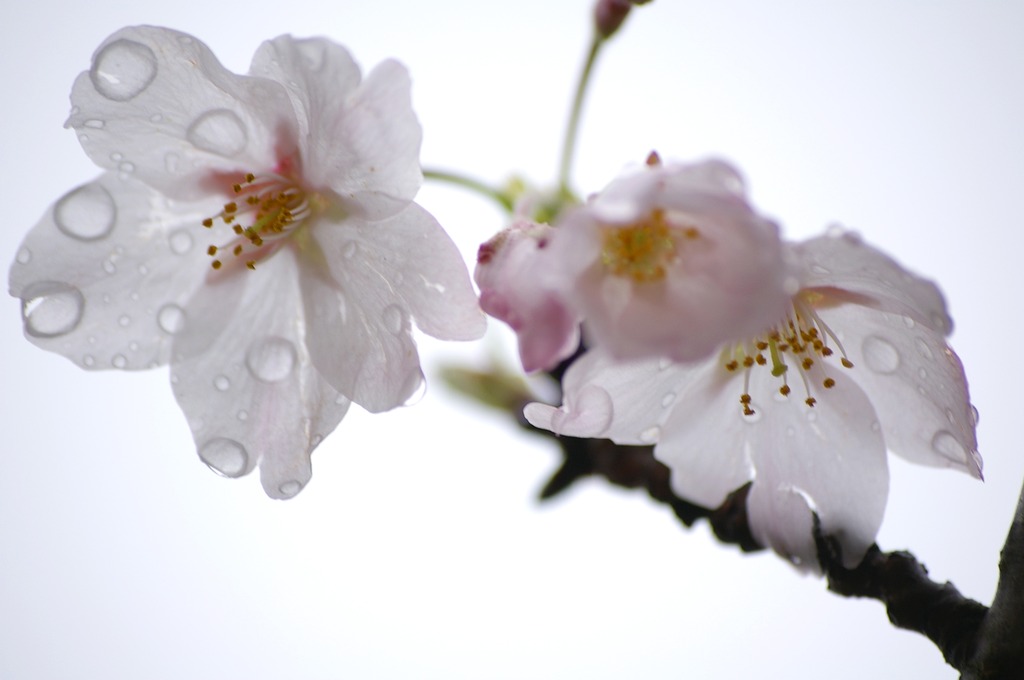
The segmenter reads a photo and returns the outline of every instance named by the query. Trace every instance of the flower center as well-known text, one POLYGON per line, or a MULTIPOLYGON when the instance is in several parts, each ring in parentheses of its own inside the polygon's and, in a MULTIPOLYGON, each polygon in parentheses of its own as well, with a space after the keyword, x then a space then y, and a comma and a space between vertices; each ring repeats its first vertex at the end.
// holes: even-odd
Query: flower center
POLYGON ((224 204, 220 213, 203 220, 202 225, 211 230, 218 220, 230 228, 235 236, 223 246, 210 245, 206 252, 212 258, 211 267, 217 271, 224 266, 224 260, 227 253, 250 269, 255 269, 257 263, 271 254, 282 244, 284 239, 312 213, 311 198, 303 187, 292 180, 277 174, 257 175, 249 173, 231 187, 237 199, 224 204))
POLYGON ((816 363, 824 375, 820 380, 822 388, 831 389, 837 382, 828 374, 826 361, 835 356, 835 352, 829 345, 830 340, 840 352, 839 365, 850 370, 854 365, 847 357, 841 343, 835 334, 814 311, 814 304, 822 298, 821 293, 802 291, 793 298, 791 312, 779 324, 762 335, 749 341, 728 346, 722 350, 721 361, 726 371, 735 372, 743 368, 745 372, 744 390, 739 399, 744 416, 755 415, 749 390, 750 372, 761 366, 781 382, 777 393, 787 398, 792 390, 789 384, 790 367, 795 367, 801 379, 806 397, 803 402, 810 408, 818 402, 811 390, 815 382, 809 375, 816 363))
POLYGON ((677 227, 667 222, 663 210, 655 209, 642 221, 620 227, 606 226, 602 228, 603 235, 601 257, 602 263, 611 274, 631 278, 638 283, 656 282, 663 279, 669 266, 678 259, 681 241, 698 239, 701 233, 694 227, 677 227))

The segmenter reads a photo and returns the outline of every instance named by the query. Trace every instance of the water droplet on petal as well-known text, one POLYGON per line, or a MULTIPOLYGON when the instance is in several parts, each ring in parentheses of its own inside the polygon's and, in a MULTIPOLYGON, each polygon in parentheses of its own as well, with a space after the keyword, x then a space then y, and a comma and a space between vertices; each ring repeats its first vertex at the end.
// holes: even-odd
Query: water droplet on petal
POLYGON ((934 451, 945 458, 960 463, 964 463, 967 459, 966 451, 953 434, 945 430, 939 430, 932 439, 932 447, 934 451))
POLYGON ((87 184, 68 192, 54 206, 54 219, 61 232, 73 238, 84 241, 90 241, 102 238, 109 234, 115 224, 117 212, 113 198, 105 188, 97 184, 87 184))
POLYGON ((162 121, 164 116, 160 113, 155 113, 150 116, 150 121, 154 123, 158 123, 162 121))
POLYGON ((16 257, 16 262, 23 265, 29 263, 32 258, 32 254, 30 250, 26 248, 22 248, 18 253, 16 257))
POLYGON ((919 353, 922 357, 930 360, 934 360, 934 355, 926 342, 921 338, 916 338, 915 343, 916 347, 919 353))
POLYGON ((822 275, 827 275, 831 273, 828 269, 818 264, 813 264, 810 268, 811 272, 815 274, 822 275))
POLYGON ((972 423, 975 426, 977 426, 980 420, 980 414, 977 408, 972 404, 970 407, 972 423))
POLYGON ((124 369, 127 365, 127 360, 125 356, 121 354, 116 354, 112 359, 112 364, 115 368, 120 369, 124 369))
POLYGON ((112 152, 109 156, 111 160, 115 162, 119 162, 123 159, 123 155, 119 152, 112 152))
POLYGON ((103 120, 95 119, 89 119, 84 122, 84 126, 95 129, 101 129, 105 126, 105 122, 103 120))
POLYGON ((660 436, 661 432, 660 427, 656 426, 653 426, 642 431, 639 435, 640 441, 647 444, 651 444, 656 442, 660 436))
POLYGON ((675 392, 669 392, 661 399, 661 404, 662 408, 667 408, 672 405, 675 401, 677 396, 675 392))
POLYGON ((157 68, 157 58, 148 46, 126 39, 119 39, 105 46, 96 56, 89 74, 95 88, 101 95, 111 100, 121 102, 130 100, 147 88, 156 76, 157 68))
POLYGON ((281 484, 278 489, 280 494, 285 498, 291 498, 298 494, 302 490, 303 486, 299 481, 289 481, 281 484))
POLYGON ((117 268, 113 260, 108 259, 103 262, 103 268, 105 272, 109 275, 113 275, 117 272, 117 268))
POLYGON ((83 357, 82 362, 85 367, 90 368, 95 365, 95 360, 94 356, 88 354, 83 357))
POLYGON ((202 461, 216 473, 229 478, 236 478, 244 474, 248 466, 249 461, 247 451, 240 443, 228 438, 217 437, 208 441, 200 448, 199 455, 202 461))
POLYGON ((952 425, 956 425, 956 419, 952 410, 950 409, 946 409, 945 414, 948 421, 952 425))
POLYGON ((169 242, 172 252, 178 255, 182 255, 188 252, 193 247, 193 239, 190 233, 185 229, 179 229, 171 234, 169 238, 169 242))
POLYGON ((817 415, 816 411, 809 407, 806 412, 806 417, 808 421, 814 423, 817 419, 817 415))
POLYGON ((186 136, 189 142, 199 149, 223 156, 232 157, 241 152, 246 146, 248 142, 248 136, 245 125, 236 113, 227 109, 215 109, 206 112, 199 116, 188 129, 186 136))
POLYGON ((826 230, 826 235, 831 238, 838 238, 842 236, 846 233, 846 229, 840 224, 833 223, 828 226, 826 230))
POLYGON ((139 348, 139 343, 134 341, 133 341, 129 343, 129 350, 133 352, 137 352, 139 348))
POLYGON ((121 315, 118 320, 118 324, 122 327, 128 327, 131 323, 131 317, 127 315, 121 315))
POLYGON ((256 342, 249 349, 246 356, 246 363, 251 373, 258 379, 268 383, 281 381, 288 377, 292 371, 297 359, 296 351, 292 343, 286 339, 274 336, 267 336, 256 342))
POLYGON ((44 281, 31 284, 22 292, 22 315, 25 332, 34 337, 44 338, 61 336, 74 330, 81 321, 85 303, 82 293, 77 288, 65 283, 44 281))
POLYGON ((230 388, 231 384, 230 380, 227 376, 223 375, 219 375, 214 378, 213 383, 216 389, 222 392, 226 391, 230 388))
POLYGON ((390 305, 383 310, 382 317, 383 323, 386 329, 394 335, 398 335, 403 331, 405 318, 403 310, 397 305, 390 305))
POLYGON ((124 173, 130 173, 134 171, 135 167, 133 163, 125 161, 119 165, 119 170, 124 173))
POLYGON ((245 410, 239 410, 237 414, 237 416, 238 420, 243 422, 248 420, 249 415, 248 417, 248 412, 245 410))
POLYGON ((421 372, 419 370, 412 372, 407 378, 402 393, 411 394, 402 404, 406 406, 411 406, 421 401, 426 393, 426 383, 421 372))
POLYGON ((905 326, 909 329, 914 328, 916 324, 914 320, 908 316, 904 316, 903 319, 905 326))
POLYGON ((168 303, 159 310, 157 318, 159 328, 168 334, 173 335, 179 332, 183 329, 185 322, 185 313, 182 308, 177 305, 172 303, 168 303))
POLYGON ((890 374, 896 371, 900 364, 900 357, 896 348, 889 342, 877 336, 868 336, 864 341, 862 349, 867 366, 875 372, 883 374, 890 374))
POLYGON ((358 244, 354 241, 350 241, 343 246, 342 252, 343 256, 347 259, 352 259, 356 254, 358 250, 358 244))
POLYGON ((664 358, 660 358, 658 365, 659 370, 665 370, 672 366, 673 362, 671 360, 664 358))
POLYGON ((933 327, 940 332, 947 335, 952 331, 952 323, 947 314, 940 311, 935 311, 930 316, 933 327))
POLYGON ((918 369, 918 374, 920 379, 922 380, 926 380, 928 376, 927 370, 922 367, 918 369))

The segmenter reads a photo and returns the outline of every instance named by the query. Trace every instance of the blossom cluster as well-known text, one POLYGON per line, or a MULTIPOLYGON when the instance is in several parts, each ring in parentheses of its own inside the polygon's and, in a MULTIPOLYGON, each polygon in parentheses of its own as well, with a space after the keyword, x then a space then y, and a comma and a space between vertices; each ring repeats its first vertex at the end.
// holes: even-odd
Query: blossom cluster
POLYGON ((982 466, 975 435, 976 420, 961 362, 944 341, 953 327, 939 289, 841 227, 805 242, 783 242, 775 224, 759 215, 747 200, 740 174, 722 161, 664 165, 655 157, 642 169, 629 172, 548 227, 521 218, 482 247, 476 272, 484 309, 516 330, 525 370, 551 369, 576 350, 577 323, 582 324, 585 352, 563 374, 563 405, 529 404, 524 415, 534 425, 563 436, 607 438, 619 444, 654 445, 654 455, 671 469, 672 488, 682 499, 715 508, 732 492, 749 483, 747 510, 754 537, 803 568, 817 569, 812 527, 816 515, 822 531, 839 540, 847 566, 855 566, 873 542, 882 520, 888 492, 887 450, 919 464, 958 468, 980 479, 982 466))

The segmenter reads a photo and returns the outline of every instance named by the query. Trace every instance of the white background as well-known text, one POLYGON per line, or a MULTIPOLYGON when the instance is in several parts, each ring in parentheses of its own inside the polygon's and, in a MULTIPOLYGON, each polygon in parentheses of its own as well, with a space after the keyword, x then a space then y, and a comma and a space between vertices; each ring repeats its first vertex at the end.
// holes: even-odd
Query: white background
MULTIPOLYGON (((715 543, 704 525, 688 531, 645 496, 589 480, 550 506, 537 506, 533 496, 557 461, 553 446, 520 434, 508 419, 454 398, 436 379, 421 404, 372 417, 356 408, 314 456, 314 479, 296 500, 266 500, 254 475, 237 482, 217 478, 199 462, 162 370, 141 374, 87 373, 23 340, 17 300, 8 299, 0 316, 0 426, 0 677, 5 679, 522 678, 886 677, 956 678, 929 640, 891 627, 879 602, 839 599, 771 554, 745 556, 715 543)), ((987 604, 996 584, 998 555, 1024 473, 1016 426, 1022 418, 1021 193, 1024 189, 1024 4, 1007 0, 808 1, 658 0, 638 11, 603 55, 585 119, 576 176, 581 191, 595 191, 655 147, 666 158, 728 157, 745 171, 754 201, 797 239, 842 221, 916 271, 940 280, 957 326, 951 342, 964 360, 978 409, 986 482, 893 461, 890 503, 878 543, 885 549, 912 549, 934 575, 987 604)), ((71 82, 103 39, 123 24, 150 23, 182 29, 207 42, 228 67, 242 72, 260 41, 282 33, 325 34, 349 46, 364 68, 395 55, 413 71, 415 104, 425 130, 423 161, 500 181, 517 170, 540 182, 552 180, 570 92, 588 36, 589 0, 309 2, 105 1, 81 3, 41 0, 9 4, 0 27, 0 183, 4 207, 0 259, 12 262, 21 238, 59 195, 97 174, 64 123, 71 82)), ((429 185, 419 198, 449 229, 468 258, 501 224, 501 214, 473 195, 429 185)), ((507 351, 507 336, 494 327, 487 341, 454 347, 421 341, 429 370, 442 356, 475 359, 507 351)))

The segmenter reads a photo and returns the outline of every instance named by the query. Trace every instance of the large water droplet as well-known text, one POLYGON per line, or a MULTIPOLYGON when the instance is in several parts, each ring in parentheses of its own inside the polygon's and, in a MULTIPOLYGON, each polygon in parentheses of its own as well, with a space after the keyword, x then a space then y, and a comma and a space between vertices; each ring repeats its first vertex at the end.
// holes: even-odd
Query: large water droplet
POLYGON ((251 373, 258 379, 265 382, 277 382, 286 379, 293 370, 297 358, 296 351, 292 343, 284 338, 273 336, 263 338, 252 345, 246 355, 246 363, 251 373))
POLYGON ((864 341, 862 349, 867 366, 876 373, 890 374, 896 371, 900 364, 900 357, 896 348, 889 342, 877 336, 868 336, 864 341))
POLYGON ((302 490, 303 486, 302 483, 293 480, 282 483, 279 487, 279 493, 285 498, 291 498, 298 494, 302 490))
POLYGON ((105 97, 114 101, 124 102, 133 98, 147 88, 156 76, 157 68, 157 60, 152 50, 147 46, 137 42, 125 39, 119 39, 105 46, 96 56, 89 74, 93 84, 98 92, 105 97))
POLYGON ((112 229, 116 220, 116 207, 113 199, 105 188, 97 184, 85 184, 65 194, 54 206, 54 220, 61 232, 75 239, 86 241, 96 240, 105 237, 112 229))
POLYGON ((405 318, 403 310, 397 305, 390 305, 383 310, 382 317, 383 323, 386 329, 394 335, 398 335, 403 331, 405 318))
POLYGON ((660 436, 661 432, 660 427, 656 426, 652 426, 642 431, 639 435, 640 441, 647 444, 651 444, 656 442, 660 436))
POLYGON ((127 360, 125 356, 121 354, 117 354, 111 359, 112 366, 118 369, 124 369, 127 365, 127 360))
POLYGON ((226 391, 230 388, 231 384, 230 379, 226 376, 221 374, 215 377, 213 383, 216 389, 222 392, 226 391))
POLYGON ((945 430, 941 430, 933 436, 932 445, 933 450, 940 455, 948 459, 958 463, 962 463, 967 460, 967 456, 966 451, 953 434, 945 430))
POLYGON ((173 335, 181 331, 185 324, 185 313, 182 308, 173 303, 168 303, 159 310, 157 317, 158 325, 161 330, 169 334, 173 335))
POLYGON ((179 229, 171 234, 169 238, 169 242, 172 252, 178 255, 182 255, 188 252, 193 247, 193 238, 189 232, 185 229, 179 229))
POLYGON ((25 332, 34 337, 44 338, 61 336, 74 330, 81 321, 85 303, 83 295, 77 288, 65 283, 49 281, 31 283, 22 293, 22 315, 25 332))
POLYGON ((196 148, 220 155, 230 157, 237 155, 246 147, 248 140, 248 135, 244 124, 237 114, 227 109, 216 109, 206 112, 197 118, 189 128, 186 134, 188 141, 193 144, 196 148))
POLYGON ((240 443, 228 438, 217 437, 206 442, 199 451, 199 455, 202 461, 215 472, 225 477, 236 478, 244 474, 248 466, 248 455, 246 450, 240 443))
POLYGON ((86 368, 92 368, 95 364, 95 356, 87 354, 83 356, 82 363, 86 368))

